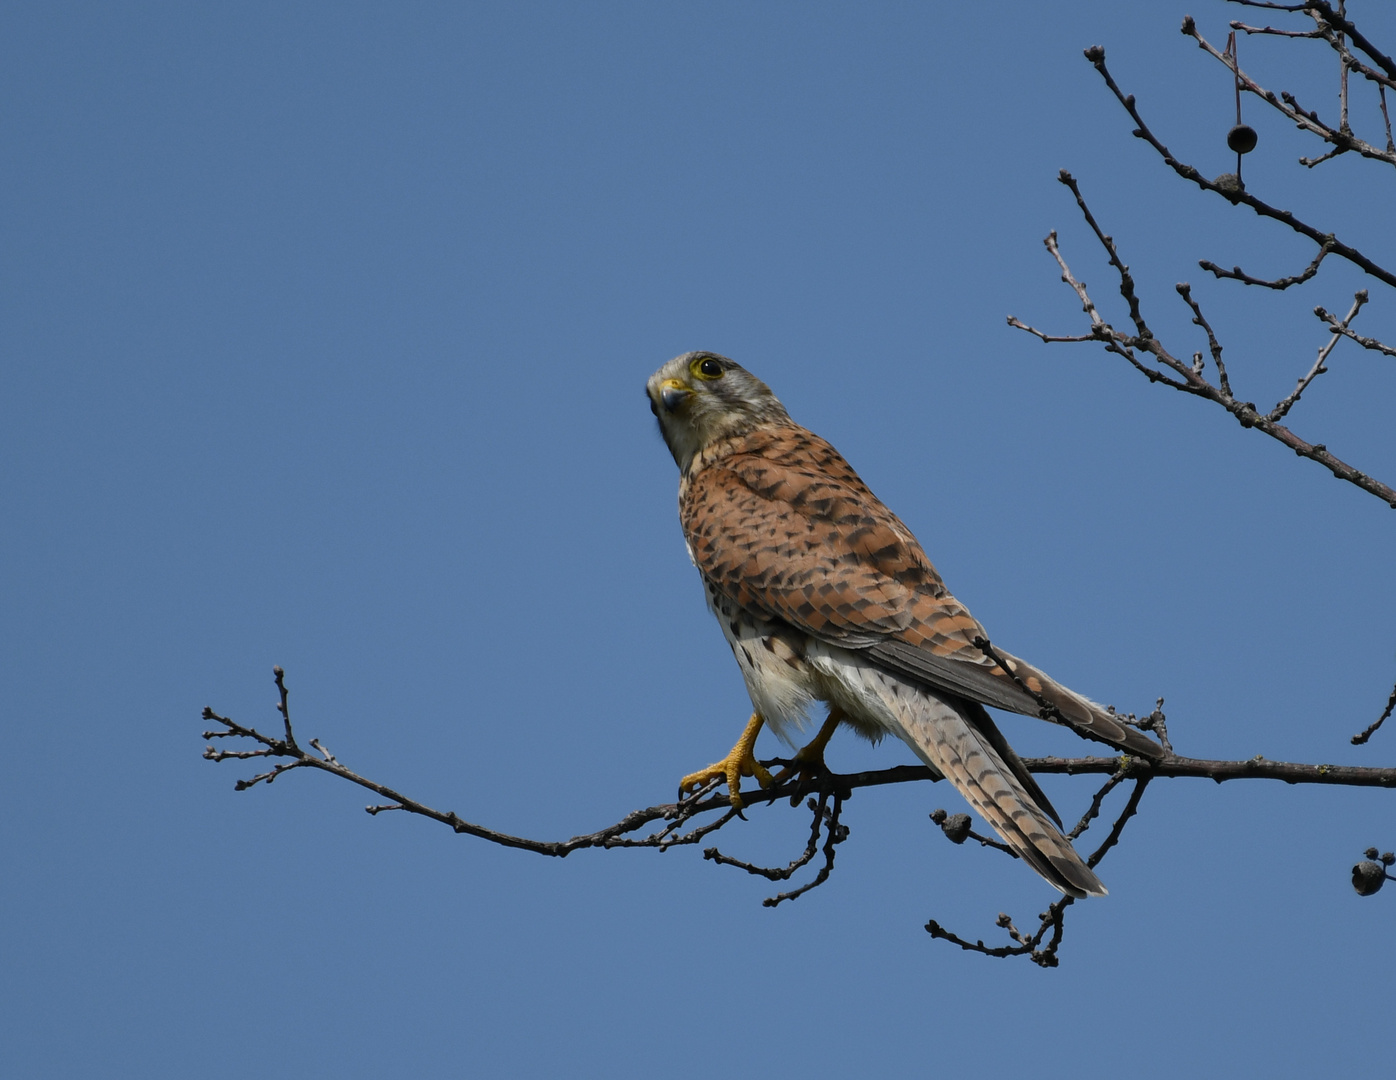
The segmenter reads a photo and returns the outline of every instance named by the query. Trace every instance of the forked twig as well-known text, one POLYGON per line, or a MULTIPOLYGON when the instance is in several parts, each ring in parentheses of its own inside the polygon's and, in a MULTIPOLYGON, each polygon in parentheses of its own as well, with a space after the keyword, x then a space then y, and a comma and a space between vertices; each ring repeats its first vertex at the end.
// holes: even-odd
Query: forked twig
MULTIPOLYGON (((1137 330, 1133 335, 1117 330, 1105 321, 1084 285, 1071 271, 1058 246, 1055 230, 1044 243, 1062 271, 1062 279, 1074 290, 1091 322, 1090 340, 1099 341, 1109 351, 1121 356, 1149 380, 1215 403, 1231 414, 1243 427, 1257 429, 1303 457, 1315 461, 1337 477, 1377 497, 1396 509, 1396 490, 1330 454, 1324 443, 1310 443, 1278 421, 1288 409, 1261 414, 1254 403, 1235 396, 1225 367, 1221 362, 1221 347, 1185 282, 1176 288, 1193 313, 1194 321, 1205 330, 1214 362, 1218 363, 1219 383, 1215 385, 1204 377, 1200 354, 1189 365, 1171 353, 1143 319, 1132 276, 1121 259, 1113 238, 1104 233, 1087 207, 1078 183, 1064 169, 1059 180, 1071 189, 1088 222, 1119 276, 1120 287, 1137 330), (1137 353, 1147 353, 1171 375, 1142 363, 1137 353)), ((1358 339, 1345 322, 1318 311, 1335 334, 1358 339)), ((1052 338, 1011 315, 1008 324, 1032 333, 1043 341, 1052 338)), ((1308 383, 1301 380, 1300 393, 1308 383)))

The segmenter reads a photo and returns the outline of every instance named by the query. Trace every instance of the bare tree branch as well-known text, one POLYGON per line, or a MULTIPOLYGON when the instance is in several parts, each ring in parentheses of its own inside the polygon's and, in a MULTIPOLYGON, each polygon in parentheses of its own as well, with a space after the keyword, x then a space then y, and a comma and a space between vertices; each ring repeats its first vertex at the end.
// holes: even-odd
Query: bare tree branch
MULTIPOLYGON (((1344 13, 1325 0, 1312 0, 1301 5, 1302 9, 1329 26, 1335 31, 1344 35, 1382 69, 1389 79, 1396 80, 1396 60, 1379 50, 1344 13)), ((1244 0, 1232 0, 1232 2, 1244 2, 1244 0)))
MULTIPOLYGON (((1072 897, 1063 897, 1039 915, 1040 925, 1032 935, 1021 933, 1006 913, 1000 913, 995 925, 1006 931, 1015 945, 987 946, 981 938, 972 942, 948 930, 933 918, 924 926, 933 938, 950 942, 965 950, 996 958, 1004 958, 1026 955, 1041 967, 1054 967, 1059 964, 1058 951, 1063 935, 1065 910, 1074 902, 1072 897), (1050 929, 1052 936, 1044 948, 1041 943, 1050 929)), ((1087 858, 1087 865, 1094 868, 1118 842, 1125 825, 1137 812, 1142 795, 1150 780, 1150 774, 1144 774, 1137 779, 1125 806, 1102 845, 1087 858)), ((1123 767, 1113 775, 1094 797, 1090 809, 1070 835, 1074 840, 1096 815, 1104 798, 1128 773, 1123 767)))
MULTIPOLYGON (((1396 164, 1386 89, 1396 87, 1396 62, 1376 48, 1349 20, 1340 0, 1336 8, 1326 0, 1287 4, 1258 0, 1232 0, 1243 6, 1306 14, 1315 22, 1313 30, 1296 30, 1231 22, 1233 33, 1225 51, 1218 50, 1200 34, 1192 17, 1185 18, 1181 31, 1231 71, 1237 92, 1237 132, 1248 134, 1241 126, 1240 90, 1255 94, 1297 125, 1331 144, 1331 151, 1298 160, 1309 168, 1351 150, 1369 158, 1396 164), (1292 93, 1267 91, 1239 67, 1234 38, 1237 31, 1286 38, 1323 40, 1339 57, 1339 121, 1336 128, 1301 106, 1292 93), (1376 84, 1386 146, 1380 150, 1353 134, 1350 123, 1349 72, 1356 72, 1376 84), (1348 41, 1382 70, 1374 69, 1354 55, 1348 41)), ((1090 339, 1123 356, 1147 377, 1224 406, 1245 427, 1255 427, 1396 508, 1396 492, 1331 456, 1322 444, 1309 444, 1279 424, 1321 373, 1339 340, 1345 337, 1372 351, 1396 357, 1396 349, 1350 329, 1369 294, 1360 289, 1348 314, 1340 319, 1320 306, 1313 311, 1331 333, 1293 391, 1262 417, 1251 403, 1236 400, 1216 335, 1185 282, 1176 288, 1193 313, 1193 322, 1205 332, 1211 357, 1218 372, 1218 386, 1206 380, 1203 354, 1195 351, 1190 367, 1166 350, 1143 320, 1134 282, 1112 239, 1100 228, 1071 176, 1063 170, 1061 181, 1070 187, 1082 213, 1116 271, 1135 333, 1119 332, 1104 320, 1083 284, 1073 275, 1058 247, 1054 231, 1046 245, 1092 322, 1089 335, 1049 335, 1012 316, 1008 322, 1048 343, 1090 339), (1137 353, 1147 353, 1171 375, 1144 364, 1137 353)), ((1217 277, 1281 291, 1314 278, 1328 254, 1336 253, 1379 281, 1396 285, 1393 274, 1336 238, 1249 194, 1240 177, 1239 161, 1255 137, 1227 141, 1238 153, 1238 172, 1207 180, 1195 168, 1177 160, 1142 119, 1133 96, 1123 94, 1106 67, 1104 50, 1096 45, 1085 53, 1136 125, 1133 134, 1149 143, 1178 175, 1264 217, 1280 221, 1320 245, 1312 262, 1298 274, 1271 280, 1255 277, 1236 266, 1230 272, 1205 259, 1199 265, 1217 277)), ((994 955, 1028 954, 1041 963, 1051 950, 1037 948, 1044 934, 1054 926, 1054 941, 1059 939, 1064 906, 1053 905, 1032 938, 1020 934, 1005 914, 998 922, 1018 945, 990 948, 955 937, 933 923, 927 929, 966 948, 994 955)), ((1367 850, 1367 861, 1353 868, 1353 885, 1361 895, 1371 895, 1388 879, 1396 854, 1367 850)), ((1395 686, 1380 717, 1350 741, 1363 745, 1396 710, 1395 686)), ((1171 756, 1155 770, 1141 774, 1135 796, 1152 776, 1163 775, 1181 759, 1171 756)), ((1124 777, 1118 772, 1097 795, 1083 823, 1097 812, 1111 785, 1124 777)), ((1165 747, 1172 752, 1160 714, 1159 722, 1165 747)), ((1317 766, 1325 778, 1331 773, 1328 766, 1317 766)))
MULTIPOLYGON (((311 753, 299 746, 291 721, 283 669, 274 667, 284 737, 278 739, 205 708, 203 718, 221 726, 203 733, 206 740, 229 738, 250 741, 256 749, 220 750, 208 745, 203 757, 214 762, 265 757, 290 759, 263 773, 235 782, 239 791, 270 783, 291 769, 310 768, 336 776, 390 801, 364 807, 371 816, 397 809, 443 823, 456 832, 508 847, 560 858, 582 848, 667 848, 695 844, 741 816, 726 797, 705 789, 677 802, 636 809, 608 827, 559 841, 537 840, 499 831, 462 819, 455 812, 439 810, 350 770, 314 738, 311 753)), ((1154 777, 1205 778, 1218 783, 1243 779, 1273 779, 1291 783, 1396 788, 1396 769, 1273 762, 1260 756, 1244 761, 1213 761, 1173 755, 1161 707, 1136 726, 1158 732, 1169 755, 1156 763, 1129 756, 1024 759, 1033 773, 1103 774, 1108 777, 1069 836, 1077 840, 1099 814, 1106 797, 1127 778, 1135 781, 1130 797, 1101 846, 1086 861, 1093 868, 1117 844, 1127 821, 1136 813, 1145 788, 1154 777)), ((763 900, 771 908, 826 883, 833 871, 837 846, 847 839, 850 831, 840 818, 853 789, 941 779, 926 766, 901 766, 846 775, 810 769, 747 798, 748 811, 789 798, 794 806, 805 795, 812 818, 809 838, 802 852, 784 867, 768 868, 726 855, 713 846, 704 850, 705 859, 775 881, 789 880, 823 851, 823 864, 812 879, 793 889, 763 900)), ((925 928, 934 937, 992 957, 1026 956, 1043 967, 1057 966, 1065 911, 1073 902, 1068 896, 1051 904, 1032 935, 1020 933, 1007 915, 999 915, 998 925, 1008 932, 1013 945, 993 946, 967 941, 930 919, 925 928)), ((972 831, 968 815, 937 810, 930 816, 955 844, 970 839, 1017 857, 1006 845, 972 831)), ((763 763, 769 768, 790 763, 775 759, 763 763)), ((1396 704, 1396 688, 1388 712, 1396 704)))
MULTIPOLYGON (((664 803, 633 811, 606 828, 556 841, 537 840, 506 833, 464 820, 454 812, 439 810, 350 769, 312 739, 315 755, 300 747, 290 727, 283 671, 275 669, 282 700, 278 706, 287 727, 287 738, 276 738, 205 708, 203 718, 222 727, 204 732, 204 739, 233 738, 249 740, 260 748, 246 752, 206 748, 203 757, 214 762, 262 757, 290 759, 269 772, 235 782, 236 791, 247 790, 299 767, 319 770, 366 789, 390 801, 365 807, 371 815, 397 809, 443 823, 457 833, 543 855, 561 857, 583 848, 650 847, 662 849, 681 844, 692 844, 738 817, 725 795, 698 793, 678 802, 664 803), (718 811, 722 814, 708 825, 684 834, 680 828, 698 816, 718 811), (659 822, 658 831, 640 838, 630 835, 659 822)), ((1102 774, 1112 778, 1100 798, 1123 778, 1203 778, 1219 783, 1234 780, 1272 779, 1287 783, 1396 788, 1396 768, 1304 764, 1275 761, 1259 756, 1244 760, 1208 760, 1171 755, 1155 763, 1128 756, 1024 759, 1033 773, 1077 775, 1102 774)), ((941 779, 924 765, 905 765, 849 774, 820 773, 800 775, 749 796, 747 810, 813 794, 835 800, 834 812, 854 789, 941 779)), ((839 828, 837 814, 811 801, 810 806, 835 836, 839 828)), ((775 880, 789 877, 785 872, 754 871, 775 880)), ((738 865, 725 856, 711 856, 715 861, 738 865)), ((785 760, 777 758, 764 764, 777 767, 785 760)))
MULTIPOLYGON (((1264 2, 1260 0, 1229 0, 1241 6, 1308 14, 1315 22, 1317 30, 1299 33, 1245 27, 1237 22, 1232 22, 1233 28, 1254 32, 1273 33, 1285 36, 1323 37, 1337 50, 1335 39, 1347 38, 1375 64, 1383 70, 1381 74, 1374 72, 1367 77, 1396 83, 1396 61, 1379 50, 1347 17, 1341 9, 1336 9, 1326 0, 1314 0, 1310 2, 1288 5, 1264 2)), ((1343 58, 1351 65, 1359 63, 1347 53, 1343 58)))
MULTIPOLYGON (((1099 46, 1093 46, 1084 53, 1137 125, 1133 134, 1149 143, 1178 175, 1196 184, 1204 190, 1216 193, 1233 203, 1246 205, 1259 215, 1282 223, 1321 246, 1327 241, 1331 243, 1333 253, 1352 263, 1386 285, 1396 286, 1396 275, 1376 263, 1351 246, 1338 240, 1330 233, 1303 222, 1287 210, 1280 210, 1246 192, 1231 173, 1215 181, 1207 179, 1195 167, 1179 161, 1151 131, 1137 109, 1133 95, 1124 95, 1105 65, 1105 50, 1099 46)), ((1186 20, 1183 32, 1189 32, 1186 20)))
MULTIPOLYGON (((1239 68, 1234 56, 1228 56, 1210 43, 1198 31, 1194 20, 1189 17, 1183 21, 1182 32, 1195 39, 1201 48, 1233 72, 1243 89, 1265 101, 1299 127, 1308 131, 1334 146, 1333 153, 1318 159, 1300 159, 1302 163, 1311 167, 1340 153, 1355 151, 1363 156, 1396 165, 1396 156, 1375 147, 1352 134, 1346 122, 1346 96, 1342 96, 1343 106, 1342 117, 1337 128, 1324 123, 1315 112, 1303 109, 1291 94, 1284 92, 1277 96, 1273 91, 1266 90, 1239 68)), ((1347 52, 1335 36, 1333 40, 1334 46, 1341 54, 1347 52)), ((1248 30, 1243 24, 1233 23, 1233 29, 1248 30)), ((1326 36, 1321 29, 1317 36, 1326 36)))
POLYGON ((1070 286, 1081 298, 1082 307, 1092 322, 1092 334, 1081 337, 1048 335, 1032 327, 1011 315, 1006 319, 1009 325, 1032 334, 1047 343, 1092 340, 1101 342, 1107 350, 1123 357, 1137 370, 1152 382, 1162 382, 1179 390, 1191 392, 1188 382, 1174 380, 1154 369, 1147 367, 1140 362, 1130 342, 1137 340, 1118 333, 1102 319, 1095 305, 1086 291, 1086 286, 1074 276, 1059 250, 1055 229, 1044 241, 1045 247, 1062 269, 1062 281, 1070 286))
MULTIPOLYGON (((1073 275, 1058 247, 1055 230, 1044 243, 1062 270, 1063 280, 1071 286, 1092 322, 1090 339, 1100 341, 1108 351, 1121 355, 1137 370, 1152 382, 1162 382, 1177 390, 1208 400, 1230 412, 1243 427, 1258 429, 1297 453, 1322 465, 1334 475, 1374 495, 1396 509, 1396 490, 1364 473, 1329 453, 1325 444, 1307 442, 1277 420, 1273 413, 1261 414, 1254 403, 1238 399, 1232 391, 1225 367, 1219 364, 1219 385, 1214 385, 1203 376, 1200 356, 1190 365, 1175 357, 1160 341, 1143 319, 1132 276, 1118 254, 1113 238, 1104 233, 1089 210, 1076 180, 1063 169, 1058 179, 1071 190, 1086 219, 1107 254, 1120 279, 1120 290, 1128 305, 1137 332, 1133 335, 1118 331, 1105 321, 1083 284, 1073 275), (1136 352, 1147 352, 1158 363, 1180 376, 1176 379, 1140 362, 1136 352)), ((1221 348, 1185 283, 1180 283, 1176 289, 1194 313, 1194 321, 1205 330, 1215 363, 1220 361, 1221 348)), ((1011 315, 1008 324, 1026 330, 1045 341, 1051 338, 1011 315)), ((1327 318, 1333 332, 1355 337, 1340 320, 1327 318)))

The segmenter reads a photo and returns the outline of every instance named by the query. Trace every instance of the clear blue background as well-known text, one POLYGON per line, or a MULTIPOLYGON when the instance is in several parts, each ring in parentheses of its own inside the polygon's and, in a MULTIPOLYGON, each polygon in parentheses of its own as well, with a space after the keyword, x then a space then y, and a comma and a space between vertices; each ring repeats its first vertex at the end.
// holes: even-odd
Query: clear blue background
MULTIPOLYGON (((1357 899, 1346 876, 1364 846, 1396 846, 1391 793, 1160 780, 1102 870, 1112 896, 1073 908, 1058 971, 967 955, 924 934, 927 918, 994 940, 1000 909, 1028 925, 1053 895, 1018 864, 943 840, 926 815, 958 796, 927 784, 858 793, 832 881, 794 904, 762 909, 771 885, 685 851, 578 853, 561 862, 490 846, 405 815, 364 816, 365 792, 303 772, 238 795, 247 767, 201 761, 202 706, 274 729, 272 664, 285 665, 299 729, 365 773, 474 821, 560 839, 670 797, 678 777, 725 751, 748 713, 744 690, 685 556, 675 513, 676 476, 640 392, 653 368, 688 348, 719 349, 766 378, 798 419, 831 439, 918 534, 952 587, 1000 642, 1093 697, 1143 712, 1163 693, 1180 753, 1389 764, 1396 730, 1360 750, 1346 741, 1379 713, 1395 673, 1394 511, 1206 405, 1153 385, 1093 346, 1044 346, 1003 324, 1009 312, 1056 332, 1081 332, 1084 317, 1040 244, 1050 228, 1113 322, 1125 322, 1111 273, 1056 174, 1069 167, 1134 267, 1154 326, 1180 355, 1205 346, 1172 286, 1190 279, 1226 344, 1237 391, 1265 406, 1289 391, 1324 339, 1311 306, 1345 312, 1360 279, 1334 260, 1302 291, 1264 296, 1198 271, 1199 257, 1273 276, 1301 269, 1312 246, 1177 180, 1141 142, 1080 51, 1096 42, 1167 143, 1210 175, 1230 170, 1228 77, 1176 29, 1188 10, 1219 45, 1235 7, 1147 4, 7 5, 0 19, 0 350, 0 706, 4 737, 0 837, 0 1066, 11 1077, 700 1076, 735 1070, 765 1075, 1378 1076, 1389 1070, 1394 896, 1357 899)), ((1346 158, 1306 173, 1293 160, 1317 147, 1251 101, 1250 188, 1392 263, 1391 172, 1346 158)), ((1292 418, 1295 429, 1389 483, 1396 477, 1395 364, 1345 344, 1292 418)), ((1332 118, 1337 67, 1321 44, 1244 40, 1242 65, 1332 118)), ((777 807, 720 836, 732 854, 784 861, 803 844, 806 816, 777 807)), ((1070 733, 1014 718, 1005 727, 1023 753, 1081 751, 1070 733)), ((841 769, 906 762, 909 751, 837 741, 829 757, 841 769)), ((1396 339, 1392 291, 1376 284, 1359 329, 1396 339)), ((1065 814, 1080 813, 1095 786, 1091 778, 1048 782, 1065 814)), ((1354 2, 1375 38, 1396 47, 1393 12, 1354 2)), ((1375 101, 1362 87, 1354 121, 1379 141, 1375 101)))

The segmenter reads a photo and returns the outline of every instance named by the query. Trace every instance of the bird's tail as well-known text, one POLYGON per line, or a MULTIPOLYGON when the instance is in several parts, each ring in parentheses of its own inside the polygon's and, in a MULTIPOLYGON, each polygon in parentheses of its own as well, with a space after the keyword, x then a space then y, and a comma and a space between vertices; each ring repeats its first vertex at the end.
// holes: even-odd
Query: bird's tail
POLYGON ((1029 772, 980 705, 958 700, 944 700, 922 693, 909 700, 903 695, 902 737, 925 762, 945 776, 994 829, 1005 843, 1057 890, 1074 897, 1103 896, 1108 891, 1058 828, 1059 817, 1029 772))
MULTIPOLYGON (((1104 707, 1058 683, 1043 672, 1018 658, 1004 652, 1003 656, 1015 675, 1043 700, 1056 708, 1065 722, 1080 734, 1106 743, 1120 750, 1150 760, 1158 760, 1164 756, 1164 750, 1159 744, 1138 729, 1127 725, 1104 707)), ((1053 721, 1058 718, 1045 716, 1053 721)))

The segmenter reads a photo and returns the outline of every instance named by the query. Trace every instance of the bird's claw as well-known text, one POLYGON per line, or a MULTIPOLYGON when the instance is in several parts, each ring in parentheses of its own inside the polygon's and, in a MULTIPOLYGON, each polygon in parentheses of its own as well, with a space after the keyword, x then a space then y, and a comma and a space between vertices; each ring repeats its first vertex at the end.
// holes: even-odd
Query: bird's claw
POLYGON ((726 781, 729 800, 735 809, 740 810, 744 804, 740 791, 741 776, 753 776, 762 788, 770 787, 773 782, 772 774, 754 758, 755 742, 763 723, 761 716, 754 713, 742 735, 725 758, 682 778, 679 787, 679 798, 699 790, 716 780, 726 781))
POLYGON ((775 784, 782 784, 794 778, 811 777, 828 770, 824 760, 824 751, 842 719, 842 714, 832 708, 829 716, 814 739, 795 754, 790 765, 784 767, 772 779, 775 784))

